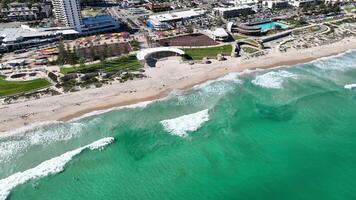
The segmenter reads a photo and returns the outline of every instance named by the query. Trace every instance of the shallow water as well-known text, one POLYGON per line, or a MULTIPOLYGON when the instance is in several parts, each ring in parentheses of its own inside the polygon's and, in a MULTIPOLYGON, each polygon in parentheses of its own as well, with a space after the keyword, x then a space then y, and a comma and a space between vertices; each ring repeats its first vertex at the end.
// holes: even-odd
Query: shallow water
POLYGON ((255 25, 261 28, 263 30, 273 29, 277 27, 278 26, 283 29, 287 29, 288 27, 288 25, 281 23, 275 22, 271 21, 273 22, 269 22, 255 25))
POLYGON ((230 74, 215 81, 210 81, 195 87, 189 91, 179 93, 166 99, 127 108, 115 109, 67 123, 48 123, 21 130, 0 138, 0 198, 19 199, 190 199, 356 199, 356 194, 356 90, 345 89, 344 85, 356 83, 356 51, 351 51, 341 55, 308 63, 266 71, 259 71, 246 74, 230 74), (101 146, 101 150, 92 151, 86 146, 109 137, 114 137, 115 141, 101 146), (10 179, 15 173, 29 170, 19 179, 10 179), (27 182, 21 185, 24 175, 27 182), (17 187, 8 188, 11 183, 17 187), (44 176, 35 176, 40 173, 44 176))

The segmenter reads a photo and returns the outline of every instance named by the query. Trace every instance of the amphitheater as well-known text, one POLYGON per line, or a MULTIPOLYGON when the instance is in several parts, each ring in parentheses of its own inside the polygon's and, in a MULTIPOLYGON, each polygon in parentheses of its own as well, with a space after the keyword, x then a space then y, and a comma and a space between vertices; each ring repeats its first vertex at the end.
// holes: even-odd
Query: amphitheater
POLYGON ((137 59, 144 65, 150 67, 155 67, 158 60, 164 58, 172 56, 182 56, 186 53, 182 50, 177 48, 171 47, 160 47, 156 48, 150 48, 141 50, 137 55, 137 59))

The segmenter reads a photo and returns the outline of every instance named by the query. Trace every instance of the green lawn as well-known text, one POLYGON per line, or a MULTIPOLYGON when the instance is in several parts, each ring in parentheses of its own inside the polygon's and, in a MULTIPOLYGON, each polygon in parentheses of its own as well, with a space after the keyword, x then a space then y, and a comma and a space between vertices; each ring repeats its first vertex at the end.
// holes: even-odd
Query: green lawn
POLYGON ((248 47, 242 47, 242 50, 247 53, 249 54, 257 52, 258 50, 254 48, 248 47))
POLYGON ((6 81, 4 76, 0 76, 0 97, 7 96, 30 91, 35 90, 49 86, 51 84, 45 79, 39 79, 28 81, 6 81))
POLYGON ((89 9, 84 9, 81 11, 83 16, 89 17, 93 17, 98 15, 101 14, 105 13, 105 11, 101 8, 91 8, 89 9))
POLYGON ((352 5, 348 6, 344 6, 346 7, 344 9, 348 12, 350 13, 351 12, 354 10, 356 10, 356 6, 352 5))
POLYGON ((63 74, 72 73, 80 73, 101 72, 113 72, 121 70, 136 70, 140 68, 141 66, 140 62, 137 59, 135 55, 130 55, 123 57, 114 59, 106 61, 107 62, 103 65, 102 63, 98 63, 85 65, 85 67, 79 67, 61 68, 60 72, 63 74))
POLYGON ((330 22, 331 24, 339 26, 340 25, 346 23, 355 23, 356 21, 356 19, 352 18, 346 18, 341 20, 330 22))
POLYGON ((247 38, 247 36, 238 34, 234 34, 233 36, 234 40, 238 40, 247 38))
POLYGON ((201 60, 205 57, 214 58, 216 58, 217 54, 223 53, 225 55, 230 55, 232 51, 232 46, 230 45, 225 45, 223 46, 214 47, 204 48, 195 48, 183 49, 184 52, 185 50, 186 55, 190 56, 193 60, 201 60))

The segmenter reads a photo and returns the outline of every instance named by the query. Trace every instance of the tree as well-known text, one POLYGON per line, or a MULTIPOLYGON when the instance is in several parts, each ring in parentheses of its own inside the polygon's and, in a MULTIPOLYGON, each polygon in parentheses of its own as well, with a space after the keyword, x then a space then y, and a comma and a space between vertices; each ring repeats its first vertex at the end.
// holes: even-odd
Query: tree
POLYGON ((105 41, 103 48, 103 55, 104 59, 108 58, 109 56, 109 48, 107 43, 105 41))
POLYGON ((91 58, 91 60, 95 60, 96 56, 95 50, 92 42, 90 42, 89 47, 89 54, 91 58))
POLYGON ((85 62, 83 58, 80 58, 79 61, 79 67, 81 68, 85 68, 86 64, 85 66, 85 62))
POLYGON ((187 28, 187 32, 191 34, 192 33, 194 32, 194 29, 192 25, 189 25, 187 28))
POLYGON ((58 65, 62 65, 65 64, 66 56, 67 58, 67 53, 65 49, 65 47, 63 43, 64 42, 60 42, 58 48, 59 53, 58 51, 57 63, 58 65))
POLYGON ((11 0, 3 0, 2 3, 2 7, 4 8, 8 8, 8 6, 11 2, 11 0))
POLYGON ((106 65, 106 60, 102 54, 100 58, 100 63, 102 66, 103 67, 107 66, 106 65))

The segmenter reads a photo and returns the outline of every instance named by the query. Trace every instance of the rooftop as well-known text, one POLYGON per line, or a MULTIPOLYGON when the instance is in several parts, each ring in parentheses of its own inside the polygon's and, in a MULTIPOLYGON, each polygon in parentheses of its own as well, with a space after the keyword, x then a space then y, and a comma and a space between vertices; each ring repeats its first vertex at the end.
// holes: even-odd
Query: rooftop
POLYGON ((252 8, 252 6, 244 5, 240 6, 232 7, 222 7, 214 8, 214 10, 217 10, 221 12, 228 11, 240 10, 245 9, 252 8))
MULTIPOLYGON (((0 37, 2 37, 4 42, 14 42, 20 40, 24 38, 29 37, 33 38, 34 37, 51 36, 59 34, 75 34, 73 31, 75 30, 61 29, 34 29, 29 27, 25 25, 21 25, 21 27, 17 28, 9 28, 1 29, 0 32, 0 37)), ((77 33, 79 32, 74 31, 77 33)))
POLYGON ((193 9, 189 10, 176 12, 167 13, 158 15, 153 15, 148 18, 151 20, 162 22, 176 20, 185 19, 193 17, 197 17, 205 14, 206 12, 205 10, 199 9, 193 9))
POLYGON ((182 50, 177 48, 171 47, 158 47, 156 48, 150 48, 141 50, 136 56, 139 61, 145 60, 147 57, 149 55, 153 53, 160 52, 174 52, 180 55, 184 55, 186 53, 182 50))

